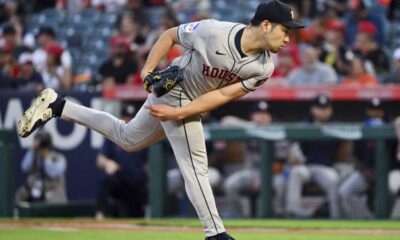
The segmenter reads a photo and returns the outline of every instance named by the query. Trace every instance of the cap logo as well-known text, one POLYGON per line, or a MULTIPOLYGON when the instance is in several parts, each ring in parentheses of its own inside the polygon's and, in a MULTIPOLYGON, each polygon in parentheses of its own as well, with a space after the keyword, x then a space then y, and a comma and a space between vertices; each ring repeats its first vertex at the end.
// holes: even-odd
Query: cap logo
POLYGON ((290 12, 291 14, 292 19, 294 19, 294 12, 292 11, 290 12))
POLYGON ((189 23, 184 26, 184 31, 188 33, 191 33, 192 32, 199 26, 200 22, 191 22, 193 23, 189 23))
POLYGON ((372 101, 372 103, 374 106, 378 106, 380 104, 380 100, 378 98, 374 98, 372 101))

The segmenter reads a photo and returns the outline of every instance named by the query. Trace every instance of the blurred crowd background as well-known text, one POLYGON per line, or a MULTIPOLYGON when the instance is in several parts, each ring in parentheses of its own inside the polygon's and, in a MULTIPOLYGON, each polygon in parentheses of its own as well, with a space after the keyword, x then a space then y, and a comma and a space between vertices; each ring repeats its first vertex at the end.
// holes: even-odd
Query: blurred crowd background
MULTIPOLYGON (((49 87, 84 100, 85 93, 98 94, 121 85, 141 87, 140 71, 151 48, 163 31, 180 24, 210 18, 247 24, 260 0, 11 0, 0 0, 0 94, 7 94, 10 105, 12 97, 32 96, 42 89, 49 87)), ((269 87, 314 87, 373 88, 400 85, 400 0, 319 0, 283 1, 293 6, 295 17, 304 22, 307 28, 291 33, 291 42, 279 53, 274 55, 275 72, 265 85, 269 87)), ((62 143, 52 140, 52 136, 61 139, 57 132, 37 134, 29 144, 23 143, 24 154, 18 153, 18 184, 15 199, 17 205, 23 202, 67 203, 88 198, 95 199, 95 217, 100 220, 106 217, 118 217, 145 216, 148 211, 147 189, 149 169, 147 151, 132 154, 124 152, 118 147, 107 141, 94 147, 92 142, 85 140, 85 146, 63 147, 62 143), (78 186, 84 177, 88 181, 79 187, 88 187, 80 190, 78 186)), ((328 141, 294 142, 283 140, 273 142, 273 216, 291 218, 325 217, 330 218, 373 218, 376 176, 375 141, 328 141)), ((304 111, 296 116, 300 108, 288 108, 278 102, 273 104, 260 97, 256 101, 240 102, 217 113, 204 116, 204 123, 230 127, 265 126, 286 120, 318 126, 348 119, 371 128, 393 123, 400 139, 400 119, 387 109, 396 109, 397 101, 385 101, 374 96, 361 104, 348 104, 341 106, 342 112, 335 110, 330 96, 318 93, 305 105, 301 102, 304 111)), ((222 217, 257 217, 261 184, 260 167, 262 161, 258 142, 215 141, 206 143, 209 153, 210 181, 216 195, 222 217)), ((196 216, 184 192, 184 185, 170 149, 163 149, 168 154, 167 191, 169 200, 166 214, 177 216, 196 216)), ((387 142, 387 155, 389 159, 388 182, 390 217, 400 219, 400 148, 396 139, 387 142)), ((111 105, 108 110, 127 121, 134 116, 140 104, 139 101, 111 105)), ((158 67, 163 69, 185 50, 175 45, 158 67)), ((12 115, 12 110, 0 104, 4 116, 12 115)), ((70 126, 60 132, 66 134, 72 130, 70 126)), ((5 120, 3 128, 13 126, 5 120)), ((85 101, 86 105, 96 106, 94 102, 85 101)))
MULTIPOLYGON (((65 0, 26 1, 20 0, 10 1, 2 0, 0 4, 1 17, 0 22, 1 79, 0 88, 25 89, 40 89, 46 87, 65 90, 98 91, 116 84, 141 84, 139 72, 150 49, 163 30, 184 23, 209 18, 237 22, 248 23, 259 1, 221 0, 192 0, 188 1, 170 0, 65 0)), ((373 86, 399 83, 400 39, 399 9, 397 0, 306 0, 304 1, 285 1, 293 6, 296 17, 305 23, 308 27, 300 31, 292 33, 291 42, 283 51, 275 56, 276 70, 268 85, 291 86, 328 85, 363 86, 373 86)), ((182 49, 177 45, 169 53, 161 65, 161 69, 182 53, 182 49)))

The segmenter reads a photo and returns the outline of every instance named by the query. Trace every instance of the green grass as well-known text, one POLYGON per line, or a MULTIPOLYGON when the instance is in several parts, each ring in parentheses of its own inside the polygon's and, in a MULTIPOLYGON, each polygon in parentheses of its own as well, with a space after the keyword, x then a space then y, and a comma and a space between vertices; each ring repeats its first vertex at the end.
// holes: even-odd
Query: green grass
MULTIPOLYGON (((224 219, 224 225, 228 228, 276 228, 299 229, 373 229, 396 230, 400 230, 400 220, 340 220, 318 219, 293 220, 279 219, 269 219, 265 220, 261 219, 239 219, 235 220, 229 219, 224 219)), ((191 227, 201 227, 200 221, 197 219, 175 218, 166 218, 164 219, 153 219, 149 220, 143 219, 111 219, 106 221, 111 222, 120 222, 148 226, 168 226, 191 227)), ((92 222, 94 219, 78 219, 70 218, 66 219, 56 218, 22 218, 18 221, 25 222, 65 222, 84 221, 92 222)), ((0 223, 14 221, 6 218, 0 218, 0 223)))
MULTIPOLYGON (((189 233, 185 232, 181 233, 175 232, 164 232, 160 233, 154 232, 140 232, 118 231, 103 231, 95 230, 73 231, 69 232, 61 231, 34 229, 30 230, 26 229, 9 229, 5 230, 0 230, 0 239, 3 240, 79 240, 160 240, 196 240, 205 239, 202 233, 189 233)), ((342 235, 323 234, 281 233, 270 233, 266 234, 254 233, 238 233, 233 236, 238 240, 308 240, 312 239, 325 240, 395 240, 399 239, 399 236, 377 235, 368 236, 366 235, 342 235)))
MULTIPOLYGON (((235 228, 235 227, 248 228, 254 227, 259 228, 268 228, 307 229, 373 229, 400 230, 400 220, 324 220, 288 220, 274 219, 270 220, 252 219, 247 220, 224 220, 225 226, 235 228)), ((163 226, 176 226, 197 227, 201 227, 199 220, 195 219, 155 219, 153 220, 136 220, 136 224, 163 226)))
MULTIPOLYGON (((195 227, 181 231, 169 229, 170 230, 154 230, 144 227, 138 231, 132 230, 120 230, 116 229, 108 230, 91 230, 69 229, 67 223, 94 223, 93 219, 56 219, 48 218, 46 219, 23 219, 16 221, 9 219, 0 219, 0 240, 113 240, 203 240, 204 238, 199 221, 196 219, 160 219, 150 220, 134 219, 112 220, 107 221, 104 223, 128 223, 146 226, 164 226, 195 227), (57 226, 62 227, 65 223, 66 229, 62 229, 45 227, 38 228, 38 227, 25 228, 20 225, 16 228, 1 228, 2 223, 20 223, 38 223, 31 226, 40 226, 40 223, 57 223, 57 226)), ((350 240, 394 240, 400 239, 400 221, 376 220, 367 221, 299 220, 252 220, 225 220, 224 223, 231 234, 238 240, 350 240), (385 233, 378 231, 368 235, 365 233, 346 233, 343 231, 332 234, 333 229, 365 229, 378 230, 380 229, 390 231, 385 233), (325 232, 317 231, 312 231, 319 229, 329 229, 325 232), (287 229, 290 231, 284 231, 281 229, 287 229), (260 231, 262 229, 267 231, 260 231)))

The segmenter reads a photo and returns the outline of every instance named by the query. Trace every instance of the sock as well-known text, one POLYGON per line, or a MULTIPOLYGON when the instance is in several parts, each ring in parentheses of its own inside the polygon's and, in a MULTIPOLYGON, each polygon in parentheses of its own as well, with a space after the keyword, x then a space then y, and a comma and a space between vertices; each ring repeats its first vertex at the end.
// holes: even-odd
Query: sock
POLYGON ((48 106, 51 108, 52 108, 53 114, 53 116, 58 117, 60 117, 64 108, 65 103, 66 101, 64 97, 65 96, 62 96, 58 95, 56 100, 48 106))

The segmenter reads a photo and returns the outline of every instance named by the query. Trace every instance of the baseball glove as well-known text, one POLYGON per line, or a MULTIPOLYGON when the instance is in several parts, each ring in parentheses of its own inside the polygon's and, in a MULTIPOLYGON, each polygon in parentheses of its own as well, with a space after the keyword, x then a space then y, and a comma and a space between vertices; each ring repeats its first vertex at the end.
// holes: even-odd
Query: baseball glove
POLYGON ((147 92, 152 92, 155 96, 160 97, 162 96, 174 88, 175 85, 184 79, 183 74, 183 69, 182 69, 178 66, 171 66, 161 71, 157 71, 149 73, 145 78, 143 82, 144 87, 147 92), (152 91, 149 90, 152 85, 153 87, 152 91))

